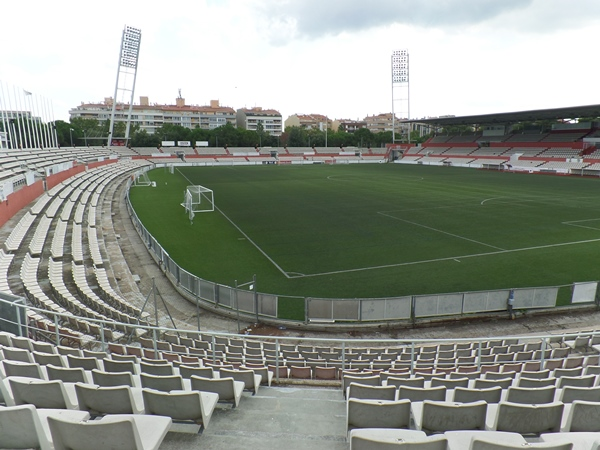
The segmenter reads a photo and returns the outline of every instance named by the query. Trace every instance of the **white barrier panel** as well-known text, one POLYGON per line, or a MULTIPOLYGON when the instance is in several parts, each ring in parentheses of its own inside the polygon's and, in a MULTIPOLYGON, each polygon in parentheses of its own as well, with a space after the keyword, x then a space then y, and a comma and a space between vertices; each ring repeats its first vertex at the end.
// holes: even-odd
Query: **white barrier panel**
POLYGON ((574 286, 572 299, 572 303, 579 303, 594 302, 596 298, 597 288, 597 282, 592 282, 590 283, 575 283, 574 286))

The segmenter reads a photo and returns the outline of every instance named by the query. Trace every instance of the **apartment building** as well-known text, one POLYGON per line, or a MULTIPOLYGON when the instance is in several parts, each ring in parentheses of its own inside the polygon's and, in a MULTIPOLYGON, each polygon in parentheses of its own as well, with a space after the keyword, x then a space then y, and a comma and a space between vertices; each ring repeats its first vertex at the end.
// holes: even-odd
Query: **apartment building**
POLYGON ((259 123, 261 123, 264 131, 270 135, 275 136, 280 136, 283 130, 282 125, 283 125, 282 116, 278 111, 271 109, 264 109, 261 107, 255 107, 251 108, 241 108, 237 110, 236 119, 237 117, 237 127, 248 130, 256 131, 259 123))
MULTIPOLYGON (((131 123, 152 134, 160 127, 166 124, 180 125, 187 128, 213 129, 229 123, 236 126, 236 113, 233 108, 221 106, 218 100, 211 100, 208 106, 187 105, 184 98, 178 97, 174 105, 168 105, 150 104, 148 96, 141 96, 139 104, 133 104, 131 123)), ((96 119, 101 122, 110 120, 113 102, 113 98, 109 97, 100 103, 83 103, 79 106, 69 111, 71 119, 76 118, 96 119)), ((129 104, 117 103, 114 121, 126 121, 129 109, 129 104)))
POLYGON ((297 127, 309 129, 314 128, 319 129, 323 129, 325 123, 327 124, 327 128, 332 129, 332 121, 324 115, 320 114, 294 114, 285 119, 285 127, 297 127))

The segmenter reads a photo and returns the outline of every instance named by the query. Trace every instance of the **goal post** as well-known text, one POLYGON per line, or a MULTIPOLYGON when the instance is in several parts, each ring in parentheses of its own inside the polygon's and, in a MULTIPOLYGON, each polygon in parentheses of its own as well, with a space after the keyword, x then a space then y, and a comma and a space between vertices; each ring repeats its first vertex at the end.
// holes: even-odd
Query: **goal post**
POLYGON ((195 213, 202 212, 210 212, 214 211, 214 194, 211 189, 198 185, 191 185, 186 188, 182 205, 190 216, 190 220, 193 220, 195 213))

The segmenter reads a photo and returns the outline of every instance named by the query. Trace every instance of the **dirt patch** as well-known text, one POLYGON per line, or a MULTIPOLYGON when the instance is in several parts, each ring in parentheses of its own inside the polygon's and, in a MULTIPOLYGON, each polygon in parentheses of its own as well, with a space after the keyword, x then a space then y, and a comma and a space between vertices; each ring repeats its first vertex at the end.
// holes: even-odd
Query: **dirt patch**
POLYGON ((277 327, 259 323, 257 324, 250 325, 242 330, 241 329, 241 333, 247 335, 272 336, 286 336, 285 328, 277 327))

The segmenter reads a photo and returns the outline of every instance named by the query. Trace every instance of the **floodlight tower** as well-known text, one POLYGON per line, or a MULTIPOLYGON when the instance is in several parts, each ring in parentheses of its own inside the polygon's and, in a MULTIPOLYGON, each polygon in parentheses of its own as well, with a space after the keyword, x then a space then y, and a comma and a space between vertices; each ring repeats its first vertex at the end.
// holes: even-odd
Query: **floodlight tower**
MULTIPOLYGON (((128 142, 133 104, 139 54, 141 39, 141 30, 127 26, 126 25, 123 31, 121 45, 119 55, 119 61, 112 107, 108 140, 108 145, 112 145, 116 108, 120 98, 124 98, 126 93, 130 91, 129 107, 124 138, 126 146, 128 142)), ((126 104, 122 100, 121 104, 126 104)))
MULTIPOLYGON (((409 70, 409 54, 407 49, 397 50, 392 52, 391 60, 392 102, 392 128, 393 144, 396 140, 396 104, 400 105, 399 114, 410 121, 409 70)), ((410 144, 410 125, 408 125, 407 133, 408 137, 408 141, 410 144)))

